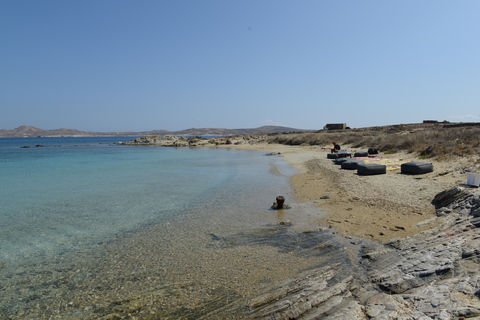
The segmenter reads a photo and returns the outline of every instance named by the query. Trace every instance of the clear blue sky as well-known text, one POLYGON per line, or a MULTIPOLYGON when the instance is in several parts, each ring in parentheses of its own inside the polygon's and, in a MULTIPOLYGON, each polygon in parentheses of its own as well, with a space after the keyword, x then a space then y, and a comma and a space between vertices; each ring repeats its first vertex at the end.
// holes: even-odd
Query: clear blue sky
POLYGON ((312 1, 257 0, 221 1, 172 0, 136 1, 111 0, 53 1, 2 0, 0 7, 0 129, 12 129, 21 125, 30 125, 45 129, 70 128, 93 131, 138 131, 158 129, 179 130, 195 127, 250 128, 266 125, 278 125, 306 129, 321 129, 326 123, 345 122, 351 127, 421 122, 425 120, 480 121, 480 1, 407 0, 397 1, 372 0, 312 1))

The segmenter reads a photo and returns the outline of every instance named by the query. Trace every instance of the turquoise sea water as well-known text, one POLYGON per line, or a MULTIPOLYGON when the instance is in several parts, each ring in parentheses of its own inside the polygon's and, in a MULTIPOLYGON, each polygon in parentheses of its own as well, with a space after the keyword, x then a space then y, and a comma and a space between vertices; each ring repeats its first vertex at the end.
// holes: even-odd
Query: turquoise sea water
POLYGON ((304 219, 310 214, 293 203, 289 179, 296 171, 279 157, 265 156, 265 152, 222 148, 174 148, 114 145, 115 141, 129 141, 134 137, 83 138, 22 138, 0 139, 0 302, 0 319, 93 319, 104 318, 127 319, 133 314, 139 319, 249 318, 245 300, 278 281, 284 280, 318 262, 318 256, 295 256, 314 244, 306 244, 288 231, 288 220, 304 219), (269 209, 277 195, 285 195, 288 203, 297 207, 291 210, 274 211, 269 209))
MULTIPOLYGON (((269 174, 269 163, 280 160, 263 156, 263 153, 241 150, 144 147, 114 145, 113 142, 131 140, 131 136, 99 138, 26 138, 0 139, 0 239, 1 243, 0 262, 5 266, 15 266, 52 257, 97 242, 111 239, 125 231, 130 231, 143 225, 160 221, 168 217, 188 212, 192 205, 228 188, 233 188, 237 196, 246 190, 253 191, 248 197, 269 195, 272 200, 278 192, 285 191, 286 178, 269 174)), ((244 202, 250 204, 260 199, 250 198, 244 202)))

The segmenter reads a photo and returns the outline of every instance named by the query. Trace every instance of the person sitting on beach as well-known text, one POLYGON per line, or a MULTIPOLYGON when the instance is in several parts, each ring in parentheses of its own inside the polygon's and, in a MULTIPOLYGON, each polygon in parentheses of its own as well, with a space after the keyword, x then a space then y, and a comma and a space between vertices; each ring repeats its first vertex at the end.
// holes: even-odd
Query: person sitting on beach
POLYGON ((332 142, 334 146, 334 147, 335 148, 331 149, 331 153, 337 153, 339 152, 341 148, 340 145, 339 146, 336 142, 332 142))

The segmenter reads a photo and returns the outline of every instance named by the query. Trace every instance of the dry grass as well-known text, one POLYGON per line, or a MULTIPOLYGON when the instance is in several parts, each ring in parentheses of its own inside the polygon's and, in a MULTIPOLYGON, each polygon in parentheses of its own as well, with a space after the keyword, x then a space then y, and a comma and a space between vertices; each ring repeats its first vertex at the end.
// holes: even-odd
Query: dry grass
POLYGON ((357 129, 337 131, 322 131, 315 133, 310 133, 274 134, 269 136, 268 142, 290 145, 309 145, 330 146, 334 140, 345 146, 366 149, 371 147, 375 148, 386 153, 394 153, 398 151, 404 151, 417 154, 421 158, 429 158, 433 157, 440 160, 452 156, 466 156, 474 154, 480 154, 480 126, 467 126, 451 127, 440 125, 399 125, 395 126, 377 127, 363 129, 357 129))

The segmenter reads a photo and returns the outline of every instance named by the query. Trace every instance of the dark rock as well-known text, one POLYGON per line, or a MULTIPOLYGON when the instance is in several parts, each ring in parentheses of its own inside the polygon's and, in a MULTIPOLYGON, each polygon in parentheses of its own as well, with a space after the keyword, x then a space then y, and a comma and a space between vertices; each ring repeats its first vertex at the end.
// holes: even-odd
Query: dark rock
POLYGON ((432 202, 438 210, 439 207, 440 208, 448 206, 450 204, 456 200, 462 198, 465 194, 465 188, 458 186, 456 186, 452 188, 441 192, 437 194, 434 198, 432 202))

